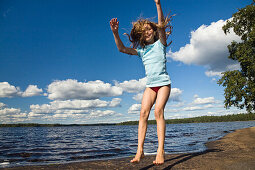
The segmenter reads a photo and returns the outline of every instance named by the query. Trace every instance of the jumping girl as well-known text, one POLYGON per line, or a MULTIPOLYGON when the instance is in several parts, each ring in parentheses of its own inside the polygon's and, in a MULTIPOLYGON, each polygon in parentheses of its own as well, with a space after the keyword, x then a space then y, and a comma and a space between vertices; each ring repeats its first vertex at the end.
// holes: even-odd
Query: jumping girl
POLYGON ((158 18, 158 23, 152 22, 146 19, 139 19, 137 22, 133 23, 133 27, 131 32, 129 36, 129 39, 133 45, 133 48, 125 47, 120 38, 118 33, 119 23, 116 18, 111 19, 110 26, 114 36, 115 42, 119 51, 131 55, 138 55, 142 59, 145 69, 147 79, 146 88, 144 92, 141 104, 141 108, 140 115, 138 131, 138 146, 136 156, 130 161, 133 163, 137 163, 144 157, 144 153, 143 149, 147 128, 147 123, 150 111, 155 102, 155 117, 157 124, 158 146, 156 159, 152 162, 157 165, 164 163, 164 151, 165 129, 164 109, 170 95, 171 87, 171 83, 170 78, 166 70, 166 56, 167 38, 170 33, 171 35, 171 28, 172 28, 169 24, 170 20, 164 18, 160 2, 160 0, 154 0, 157 8, 158 18), (166 32, 166 28, 170 28, 170 32, 166 32))

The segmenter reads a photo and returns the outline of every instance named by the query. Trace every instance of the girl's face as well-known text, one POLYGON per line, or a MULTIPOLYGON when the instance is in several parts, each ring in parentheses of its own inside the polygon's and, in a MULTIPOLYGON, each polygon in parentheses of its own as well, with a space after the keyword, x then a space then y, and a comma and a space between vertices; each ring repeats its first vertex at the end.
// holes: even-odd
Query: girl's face
POLYGON ((146 43, 150 44, 154 43, 154 35, 155 35, 154 31, 150 25, 151 24, 146 24, 143 26, 144 30, 144 35, 146 43))

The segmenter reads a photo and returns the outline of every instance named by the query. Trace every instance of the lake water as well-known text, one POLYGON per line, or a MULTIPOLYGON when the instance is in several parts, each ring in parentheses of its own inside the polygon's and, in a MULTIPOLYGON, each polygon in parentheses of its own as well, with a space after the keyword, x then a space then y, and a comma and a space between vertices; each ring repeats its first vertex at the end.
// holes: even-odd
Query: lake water
MULTIPOLYGON (((77 162, 101 159, 110 159, 130 156, 135 155, 137 147, 137 125, 131 125, 129 126, 79 126, 57 127, 22 127, 0 128, 0 168, 7 167, 30 165, 39 165, 57 163, 77 162)), ((166 127, 165 152, 169 154, 178 153, 197 152, 206 150, 206 148, 204 144, 209 141, 216 140, 237 129, 245 128, 255 126, 255 121, 248 121, 246 122, 231 122, 209 123, 177 124, 167 124, 166 127)), ((157 148, 157 136, 156 125, 149 125, 148 128, 144 148, 145 154, 156 154, 157 148)))

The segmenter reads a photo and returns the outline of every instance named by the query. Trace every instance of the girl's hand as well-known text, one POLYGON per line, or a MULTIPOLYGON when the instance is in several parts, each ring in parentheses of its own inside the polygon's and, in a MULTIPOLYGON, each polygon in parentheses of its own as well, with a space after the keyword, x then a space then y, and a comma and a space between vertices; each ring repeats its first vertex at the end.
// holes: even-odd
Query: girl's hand
POLYGON ((156 4, 160 4, 160 0, 154 0, 156 4))
POLYGON ((112 20, 111 18, 110 25, 111 29, 113 33, 117 33, 118 31, 119 25, 119 21, 117 21, 117 18, 113 18, 112 20))

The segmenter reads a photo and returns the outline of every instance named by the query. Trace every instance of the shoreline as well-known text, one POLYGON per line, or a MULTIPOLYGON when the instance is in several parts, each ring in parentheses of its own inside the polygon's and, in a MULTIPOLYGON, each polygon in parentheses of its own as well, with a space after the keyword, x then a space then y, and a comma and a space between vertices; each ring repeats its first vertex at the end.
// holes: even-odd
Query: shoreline
POLYGON ((130 163, 131 157, 103 160, 88 161, 80 162, 59 164, 28 166, 24 166, 5 168, 0 168, 6 170, 17 170, 30 169, 28 170, 43 169, 47 170, 50 169, 104 169, 171 169, 229 169, 233 170, 242 169, 255 169, 255 127, 248 128, 236 130, 215 141, 206 142, 205 146, 208 148, 205 151, 192 153, 174 154, 165 154, 165 164, 158 166, 153 165, 153 160, 155 159, 155 155, 147 155, 142 159, 140 163, 136 164, 130 163))
MULTIPOLYGON (((202 116, 190 118, 174 119, 166 119, 166 124, 170 124, 197 123, 206 123, 225 122, 230 122, 249 121, 255 121, 255 114, 251 113, 240 113, 238 114, 227 115, 217 116, 202 116)), ((127 122, 111 123, 107 123, 87 124, 63 124, 57 123, 49 124, 29 123, 5 124, 0 124, 0 128, 9 127, 59 127, 78 126, 113 126, 132 125, 138 125, 139 121, 125 121, 127 122)), ((148 120, 148 124, 156 124, 156 120, 148 120)))

